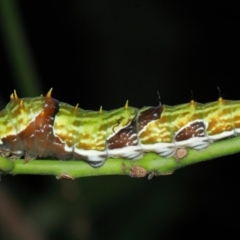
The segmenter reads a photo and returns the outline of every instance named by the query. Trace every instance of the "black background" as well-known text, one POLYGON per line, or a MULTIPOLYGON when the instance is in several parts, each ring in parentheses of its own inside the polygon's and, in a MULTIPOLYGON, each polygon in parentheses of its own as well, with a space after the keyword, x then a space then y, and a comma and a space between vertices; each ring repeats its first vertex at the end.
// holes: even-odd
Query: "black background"
MULTIPOLYGON (((24 54, 19 57, 30 71, 29 84, 24 84, 23 74, 25 70, 18 66, 15 61, 13 42, 18 40, 9 36, 8 31, 11 26, 6 25, 3 15, 1 19, 0 58, 1 62, 0 79, 0 95, 2 107, 8 102, 10 93, 16 88, 20 97, 35 96, 46 92, 53 86, 53 97, 73 105, 79 103, 81 108, 98 110, 101 105, 105 111, 123 106, 128 98, 130 105, 140 108, 147 105, 157 105, 157 91, 159 91, 163 104, 174 105, 190 101, 193 95, 194 99, 203 103, 217 100, 219 95, 218 86, 224 98, 233 100, 240 99, 239 88, 240 77, 239 70, 239 8, 230 2, 217 3, 201 2, 192 3, 185 1, 178 2, 137 0, 127 1, 64 1, 11 1, 18 15, 19 28, 11 30, 20 32, 25 45, 24 54)), ((159 239, 190 238, 198 239, 225 236, 238 235, 239 197, 238 163, 240 154, 234 155, 195 165, 179 170, 170 176, 153 178, 150 182, 146 179, 134 179, 122 176, 83 178, 72 181, 57 180, 48 176, 2 176, 0 187, 0 239, 31 239, 31 231, 40 239, 159 239)), ((5 0, 1 0, 1 7, 5 6, 5 0)))

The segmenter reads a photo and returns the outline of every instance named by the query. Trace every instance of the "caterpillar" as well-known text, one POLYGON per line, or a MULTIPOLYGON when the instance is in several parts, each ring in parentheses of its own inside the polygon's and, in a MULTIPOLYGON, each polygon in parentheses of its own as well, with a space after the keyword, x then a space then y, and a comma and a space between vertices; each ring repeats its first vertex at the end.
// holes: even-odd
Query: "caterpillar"
POLYGON ((15 90, 10 97, 10 101, 7 105, 0 113, 0 154, 5 157, 14 158, 24 157, 26 161, 37 158, 42 158, 51 156, 61 160, 74 159, 86 161, 93 167, 98 167, 102 165, 106 158, 124 158, 132 160, 141 158, 145 152, 153 152, 167 158, 176 155, 177 149, 183 149, 192 148, 196 150, 201 150, 207 148, 210 143, 221 139, 240 134, 240 101, 236 101, 226 100, 221 97, 217 101, 204 104, 198 103, 193 100, 188 103, 174 106, 163 105, 160 103, 155 107, 144 107, 140 109, 128 106, 128 100, 124 107, 109 111, 103 111, 101 107, 99 111, 90 111, 79 108, 57 100, 51 97, 52 88, 45 96, 31 98, 19 98, 15 90))

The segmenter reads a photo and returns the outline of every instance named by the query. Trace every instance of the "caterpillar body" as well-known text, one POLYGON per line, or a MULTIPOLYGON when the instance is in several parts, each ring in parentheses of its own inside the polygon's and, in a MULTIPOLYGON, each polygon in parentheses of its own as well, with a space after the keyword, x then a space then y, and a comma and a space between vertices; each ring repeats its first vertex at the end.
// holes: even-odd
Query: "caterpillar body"
POLYGON ((182 149, 191 148, 198 150, 204 149, 212 142, 228 137, 240 134, 240 101, 225 100, 220 97, 218 101, 204 104, 198 103, 193 100, 189 103, 174 106, 160 105, 153 107, 145 107, 139 109, 128 106, 128 102, 124 107, 115 110, 107 111, 88 111, 59 101, 51 97, 52 88, 46 96, 42 96, 33 98, 18 98, 15 91, 10 97, 10 101, 6 107, 0 113, 0 155, 7 157, 16 158, 24 156, 26 161, 37 158, 52 156, 60 160, 77 159, 86 161, 91 165, 95 167, 101 166, 104 162, 106 158, 124 158, 132 160, 141 158, 145 152, 154 152, 164 157, 170 157, 176 154, 178 148, 182 149))

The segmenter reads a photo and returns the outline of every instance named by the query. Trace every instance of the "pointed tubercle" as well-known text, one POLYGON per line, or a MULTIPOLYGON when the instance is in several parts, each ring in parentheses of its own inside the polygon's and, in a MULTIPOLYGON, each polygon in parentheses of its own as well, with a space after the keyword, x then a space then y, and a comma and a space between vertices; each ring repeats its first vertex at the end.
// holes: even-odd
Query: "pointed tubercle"
POLYGON ((75 105, 77 106, 74 107, 74 110, 77 110, 79 105, 79 103, 75 105))
POLYGON ((21 99, 20 104, 21 109, 23 109, 24 105, 23 107, 23 99, 22 101, 21 99))
POLYGON ((16 91, 15 89, 13 95, 15 100, 19 100, 18 96, 16 92, 16 91))
POLYGON ((14 100, 14 97, 13 92, 10 96, 10 100, 14 100))
POLYGON ((53 88, 51 88, 46 95, 47 98, 51 98, 51 95, 53 88))
POLYGON ((128 109, 128 100, 127 100, 125 105, 124 108, 127 109, 128 109))
POLYGON ((223 98, 221 97, 219 97, 218 100, 219 103, 222 103, 223 102, 223 98))

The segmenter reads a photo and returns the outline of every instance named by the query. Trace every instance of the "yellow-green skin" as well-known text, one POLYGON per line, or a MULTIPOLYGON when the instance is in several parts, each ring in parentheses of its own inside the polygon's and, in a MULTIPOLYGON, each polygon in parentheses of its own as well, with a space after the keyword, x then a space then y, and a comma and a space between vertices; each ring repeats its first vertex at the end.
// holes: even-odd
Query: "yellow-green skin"
POLYGON ((192 102, 175 106, 160 105, 156 107, 145 107, 141 109, 126 106, 112 111, 87 111, 53 99, 50 95, 45 97, 28 98, 20 99, 14 95, 8 105, 0 113, 0 152, 3 156, 20 157, 24 155, 26 160, 41 157, 53 156, 59 159, 78 159, 87 161, 94 166, 101 166, 107 157, 121 157, 129 159, 137 159, 141 157, 144 152, 155 152, 163 156, 168 157, 173 156, 176 152, 178 148, 193 148, 198 150, 206 148, 213 141, 236 135, 240 133, 240 101, 230 101, 219 98, 219 101, 203 104, 192 102))

